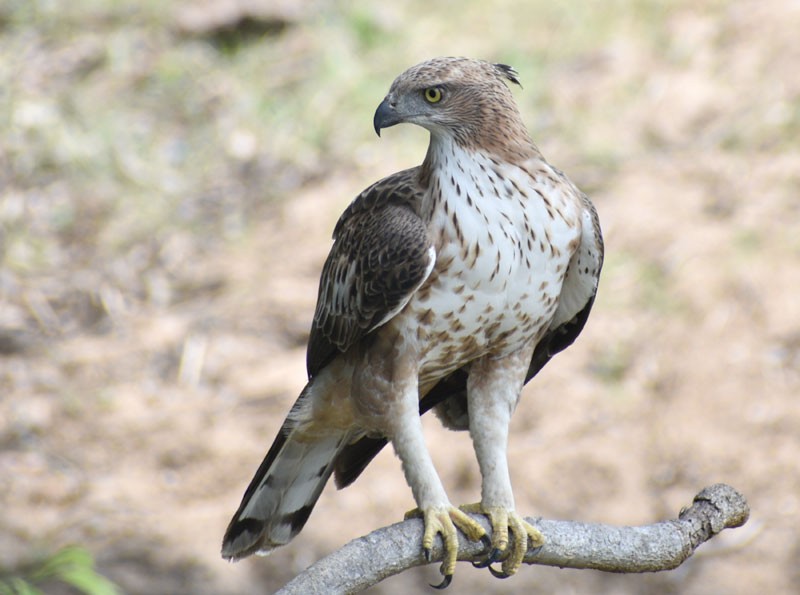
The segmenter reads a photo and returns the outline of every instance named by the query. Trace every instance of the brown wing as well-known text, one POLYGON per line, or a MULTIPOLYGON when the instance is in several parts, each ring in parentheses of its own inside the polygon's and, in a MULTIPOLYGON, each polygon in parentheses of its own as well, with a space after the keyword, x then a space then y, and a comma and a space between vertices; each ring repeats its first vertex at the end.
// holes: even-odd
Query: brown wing
POLYGON ((430 273, 434 258, 426 227, 419 215, 421 192, 417 184, 418 168, 399 172, 378 182, 361 193, 345 211, 335 227, 333 246, 322 271, 317 303, 307 351, 307 372, 311 379, 338 354, 345 351, 378 326, 384 323, 401 310, 430 273))

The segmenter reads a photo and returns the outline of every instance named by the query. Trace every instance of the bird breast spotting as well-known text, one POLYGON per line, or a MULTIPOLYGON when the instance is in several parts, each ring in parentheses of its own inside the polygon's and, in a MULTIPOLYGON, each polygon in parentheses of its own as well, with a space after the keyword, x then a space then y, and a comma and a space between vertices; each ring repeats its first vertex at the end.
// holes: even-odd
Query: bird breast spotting
POLYGON ((429 228, 436 254, 436 263, 427 284, 414 294, 408 306, 412 328, 420 319, 431 338, 424 343, 421 358, 422 375, 426 376, 430 368, 436 374, 447 368, 456 369, 476 358, 489 353, 501 357, 519 350, 546 327, 559 304, 559 294, 570 262, 570 246, 577 246, 580 233, 580 211, 569 195, 562 194, 556 185, 547 186, 547 170, 493 162, 489 156, 452 145, 440 148, 443 154, 432 158, 453 165, 438 168, 431 189, 432 215, 429 228), (539 198, 529 200, 525 192, 537 187, 549 197, 547 203, 539 198))

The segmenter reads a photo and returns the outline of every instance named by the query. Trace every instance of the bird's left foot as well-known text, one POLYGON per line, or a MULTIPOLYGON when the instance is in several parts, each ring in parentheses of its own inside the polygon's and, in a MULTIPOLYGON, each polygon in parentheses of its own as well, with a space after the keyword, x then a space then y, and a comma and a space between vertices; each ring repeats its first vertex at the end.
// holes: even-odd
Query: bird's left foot
POLYGON ((516 573, 519 568, 528 549, 535 549, 544 545, 545 540, 540 531, 527 522, 517 512, 501 507, 491 507, 476 503, 459 507, 463 512, 483 514, 488 517, 492 528, 491 548, 488 558, 482 562, 474 563, 476 567, 488 567, 491 573, 498 578, 506 578, 516 573), (493 569, 490 564, 502 560, 501 571, 493 569), (509 530, 515 536, 509 552, 509 530))

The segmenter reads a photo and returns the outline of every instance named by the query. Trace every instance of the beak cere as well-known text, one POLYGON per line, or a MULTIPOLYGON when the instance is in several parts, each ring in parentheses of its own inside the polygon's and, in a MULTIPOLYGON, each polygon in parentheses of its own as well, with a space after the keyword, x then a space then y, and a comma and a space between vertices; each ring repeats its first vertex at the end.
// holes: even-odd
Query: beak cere
POLYGON ((394 125, 400 123, 401 120, 397 113, 394 101, 390 101, 389 97, 387 96, 378 107, 373 118, 373 123, 376 134, 380 137, 380 132, 382 128, 386 128, 394 125))

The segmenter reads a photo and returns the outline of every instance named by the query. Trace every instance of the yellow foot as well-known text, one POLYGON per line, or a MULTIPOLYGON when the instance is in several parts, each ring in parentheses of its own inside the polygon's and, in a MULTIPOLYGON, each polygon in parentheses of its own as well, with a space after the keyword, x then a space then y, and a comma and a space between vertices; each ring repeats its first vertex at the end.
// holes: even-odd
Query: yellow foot
POLYGON ((446 588, 450 583, 454 573, 458 550, 458 544, 456 528, 460 529, 470 541, 477 541, 485 538, 488 542, 485 531, 481 525, 459 509, 452 506, 439 508, 415 509, 405 513, 405 518, 423 518, 424 524, 424 530, 422 546, 426 560, 430 562, 433 543, 436 535, 441 533, 444 547, 443 559, 440 571, 444 578, 443 582, 435 587, 441 589, 446 588))
POLYGON ((520 567, 524 557, 529 548, 535 549, 544 545, 545 539, 541 533, 514 511, 499 507, 485 507, 479 503, 460 506, 463 512, 484 514, 488 517, 493 530, 491 542, 492 549, 487 560, 475 564, 476 567, 488 567, 491 573, 498 578, 506 578, 516 573, 520 567), (509 544, 509 529, 514 536, 513 545, 504 560, 503 555, 507 552, 509 544), (502 572, 494 570, 491 564, 502 559, 502 572))

